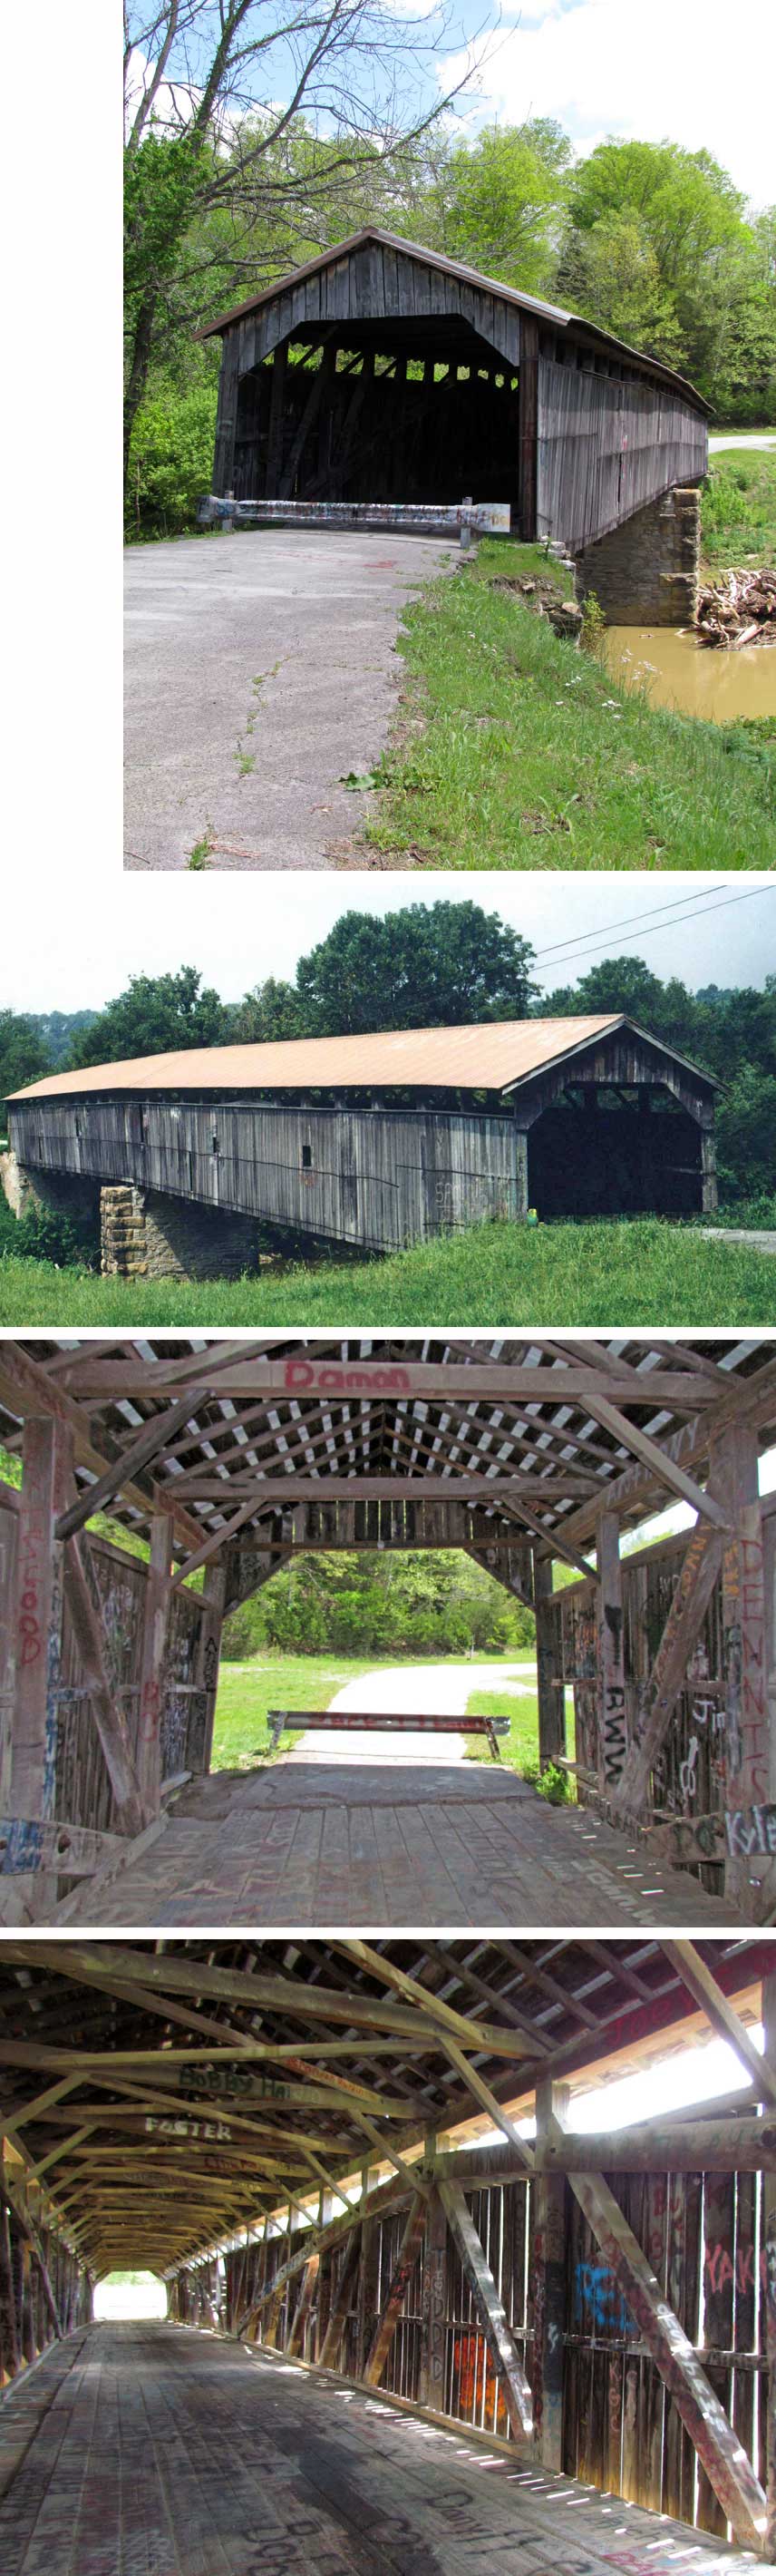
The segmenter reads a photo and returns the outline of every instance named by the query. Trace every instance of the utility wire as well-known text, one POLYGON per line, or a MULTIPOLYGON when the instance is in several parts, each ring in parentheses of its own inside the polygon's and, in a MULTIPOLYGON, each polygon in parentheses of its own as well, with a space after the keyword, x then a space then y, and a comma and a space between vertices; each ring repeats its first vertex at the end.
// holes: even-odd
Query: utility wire
MULTIPOLYGON (((624 925, 614 922, 605 933, 587 933, 568 943, 556 943, 567 951, 558 962, 560 966, 570 966, 575 956, 591 942, 593 947, 605 947, 613 930, 624 925)), ((744 895, 726 897, 717 902, 709 902, 702 912, 704 920, 711 912, 749 900, 766 893, 776 893, 776 883, 752 889, 744 895)), ((697 904, 690 912, 683 914, 681 922, 675 923, 660 919, 647 920, 639 935, 641 939, 658 931, 681 926, 700 915, 697 904)), ((554 949, 536 951, 536 963, 557 953, 554 949)))
MULTIPOLYGON (((693 889, 681 897, 665 901, 657 908, 659 913, 674 911, 690 904, 693 900, 710 900, 718 890, 719 882, 718 877, 704 890, 693 889)), ((652 910, 647 909, 635 915, 620 916, 607 925, 605 935, 621 926, 627 926, 644 921, 651 921, 655 916, 652 910)), ((569 945, 568 937, 536 952, 540 956, 552 954, 555 950, 569 945)), ((580 936, 584 939, 591 939, 599 935, 595 930, 580 936)))

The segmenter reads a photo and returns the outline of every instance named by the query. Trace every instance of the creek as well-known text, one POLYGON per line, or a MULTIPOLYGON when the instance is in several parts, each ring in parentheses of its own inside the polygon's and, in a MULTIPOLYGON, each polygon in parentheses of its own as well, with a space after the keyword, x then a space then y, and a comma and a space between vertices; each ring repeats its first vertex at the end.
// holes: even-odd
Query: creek
POLYGON ((613 681, 643 688, 653 703, 724 725, 741 718, 776 716, 776 648, 753 645, 736 651, 703 646, 690 629, 619 627, 608 627, 602 639, 602 657, 613 681))

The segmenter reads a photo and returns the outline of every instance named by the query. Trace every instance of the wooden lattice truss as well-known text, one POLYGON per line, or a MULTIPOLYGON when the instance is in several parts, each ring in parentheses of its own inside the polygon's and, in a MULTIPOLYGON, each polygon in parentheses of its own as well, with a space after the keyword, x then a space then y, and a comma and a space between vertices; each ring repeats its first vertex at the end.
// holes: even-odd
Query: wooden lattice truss
POLYGON ((208 1764, 222 1616, 298 1553, 316 1547, 460 1545, 537 1612, 541 1761, 563 1752, 563 1709, 551 1605, 554 1560, 596 1580, 599 1783, 608 1814, 641 1828, 653 1818, 651 1777, 714 1584, 722 1586, 728 1895, 762 1918, 776 1899, 759 1456, 776 1423, 776 1362, 768 1341, 526 1338, 418 1338, 24 1342, 5 1341, 0 1354, 0 1441, 23 1459, 21 1492, 0 1484, 0 1503, 17 1518, 16 1577, 6 1724, 4 1866, 21 1878, 93 1871, 122 1838, 148 1831, 159 1811, 171 1616, 188 1579, 204 1568, 199 1675, 201 1767, 208 1764), (652 1510, 680 1500, 698 1516, 634 1730, 625 1727, 622 1539, 652 1510), (114 1642, 107 1632, 86 1529, 95 1511, 102 1510, 150 1545, 142 1642, 129 1700, 116 1692, 114 1642), (59 1812, 55 1788, 57 1732, 62 1685, 62 1629, 66 1609, 78 1653, 86 1726, 97 1733, 113 1802, 108 1835, 96 1836, 94 1808, 59 1812))
POLYGON ((560 2467, 566 2321, 562 2251, 569 2187, 737 2539, 770 2555, 776 2547, 776 2494, 769 2501, 712 2382, 621 2205, 625 2174, 764 2172, 762 2279, 770 2368, 776 2363, 776 2063, 776 1996, 769 1943, 664 1940, 367 1944, 353 1939, 256 1941, 155 1944, 5 1942, 0 2017, 3 2230, 0 2234, 0 2336, 5 2377, 18 2364, 21 2336, 11 2239, 22 2239, 44 2288, 45 2335, 64 2325, 51 2279, 51 2249, 65 2248, 89 2280, 117 2269, 148 2268, 169 2278, 177 2307, 193 2266, 206 2292, 209 2260, 218 2247, 244 2248, 233 2330, 275 2345, 299 2353, 315 2297, 319 2363, 336 2366, 371 2222, 392 2209, 402 2214, 396 2263, 359 2355, 358 2377, 378 2387, 423 2241, 421 2403, 444 2412, 438 2282, 450 2232, 511 2430, 544 2467, 560 2467), (731 2102, 610 2133, 573 2130, 573 2094, 715 2031, 732 2043, 746 2086, 731 2102), (531 2177, 535 2198, 532 2353, 519 2351, 468 2201, 481 2186, 531 2177), (761 2013, 767 2030, 764 2057, 751 2034, 761 2013), (522 2130, 535 2109, 535 2144, 522 2130))

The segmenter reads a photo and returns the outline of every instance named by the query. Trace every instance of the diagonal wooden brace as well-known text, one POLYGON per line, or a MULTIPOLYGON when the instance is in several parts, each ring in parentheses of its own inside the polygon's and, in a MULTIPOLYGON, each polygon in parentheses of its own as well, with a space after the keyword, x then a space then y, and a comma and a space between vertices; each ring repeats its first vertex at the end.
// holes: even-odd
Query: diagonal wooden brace
POLYGON ((766 2530, 766 2499, 751 2464, 673 2310, 663 2297, 655 2274, 608 2185, 600 2178, 572 2171, 569 2176, 570 2185, 662 2377, 739 2544, 762 2552, 766 2530))
POLYGON ((440 2179, 438 2186, 439 2196, 463 2266, 465 2277, 481 2321, 489 2353, 499 2376, 512 2429, 519 2438, 531 2434, 533 2421, 531 2389, 475 2225, 460 2186, 440 2179))
POLYGON ((688 1660, 713 1593, 722 1563, 722 1534, 700 1522, 690 1535, 673 1601, 647 1684, 646 1713, 639 1742, 630 1746, 620 1778, 616 1802, 639 1813, 646 1807, 650 1772, 662 1746, 685 1678, 688 1660))

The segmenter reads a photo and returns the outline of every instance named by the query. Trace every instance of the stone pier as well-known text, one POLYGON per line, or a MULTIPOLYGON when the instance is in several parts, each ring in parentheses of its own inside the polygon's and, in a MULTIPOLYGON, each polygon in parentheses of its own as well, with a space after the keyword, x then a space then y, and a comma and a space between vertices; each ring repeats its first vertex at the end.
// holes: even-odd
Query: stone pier
POLYGON ((258 1267, 258 1231, 255 1222, 231 1211, 223 1211, 142 1188, 131 1182, 105 1186, 100 1191, 101 1269, 105 1276, 193 1279, 235 1278, 258 1267))
POLYGON ((700 493, 696 485, 674 489, 649 503, 576 556, 577 595, 581 602, 594 594, 609 625, 675 627, 693 625, 697 609, 700 543, 700 493))

